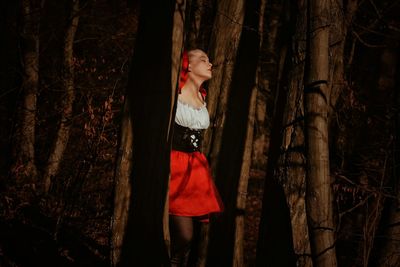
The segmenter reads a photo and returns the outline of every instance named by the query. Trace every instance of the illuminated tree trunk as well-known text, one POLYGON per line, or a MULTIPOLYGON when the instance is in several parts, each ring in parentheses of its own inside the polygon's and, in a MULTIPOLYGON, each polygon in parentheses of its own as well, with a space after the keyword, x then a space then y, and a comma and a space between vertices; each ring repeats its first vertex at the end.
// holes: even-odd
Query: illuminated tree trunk
MULTIPOLYGON (((174 123, 175 115, 174 108, 177 97, 176 90, 180 77, 180 72, 182 55, 184 47, 184 43, 186 35, 185 29, 187 9, 190 5, 191 1, 189 0, 176 0, 173 23, 172 44, 172 50, 171 57, 172 61, 171 74, 171 89, 172 87, 171 96, 171 108, 170 112, 168 132, 168 136, 170 136, 173 123, 174 123)), ((169 221, 169 196, 167 193, 166 198, 166 203, 164 209, 163 230, 164 228, 164 239, 169 252, 170 250, 170 244, 169 221)))
POLYGON ((244 18, 244 0, 235 1, 223 0, 218 2, 218 13, 214 23, 212 35, 210 43, 209 54, 213 64, 213 76, 209 84, 209 88, 207 98, 207 106, 210 116, 211 127, 206 133, 204 140, 204 152, 209 155, 211 163, 211 168, 214 174, 217 164, 221 144, 221 140, 226 114, 226 109, 236 57, 242 30, 242 26, 244 18))
MULTIPOLYGON (((223 0, 217 4, 218 13, 214 22, 208 53, 213 65, 213 76, 209 83, 206 101, 208 110, 210 115, 210 127, 205 134, 203 144, 203 152, 210 157, 210 165, 214 179, 218 162, 218 157, 221 145, 222 133, 224 129, 227 103, 230 89, 234 66, 242 29, 242 25, 244 18, 244 0, 235 1, 223 0)), ((198 266, 205 266, 207 255, 209 233, 208 224, 204 224, 201 229, 202 235, 199 247, 199 255, 198 266)))
MULTIPOLYGON (((293 37, 293 48, 290 66, 289 73, 285 104, 282 121, 283 132, 280 136, 282 143, 279 149, 278 158, 274 172, 276 180, 282 185, 289 211, 291 225, 293 244, 293 248, 297 260, 296 265, 303 267, 311 267, 312 263, 307 221, 305 201, 306 187, 305 153, 304 148, 305 144, 304 135, 304 124, 303 83, 305 65, 306 49, 307 7, 305 1, 298 1, 298 12, 296 15, 296 30, 293 37)), ((263 219, 268 221, 268 218, 263 219)))
POLYGON ((113 267, 117 266, 120 260, 121 249, 128 219, 128 214, 130 203, 129 201, 131 197, 131 186, 129 176, 130 178, 132 167, 132 143, 133 137, 131 117, 129 111, 129 103, 126 97, 122 112, 122 118, 120 138, 119 151, 116 165, 115 180, 114 212, 111 221, 111 228, 112 232, 111 243, 111 262, 113 267))
POLYGON ((237 210, 237 201, 238 195, 244 192, 238 192, 238 187, 240 183, 241 171, 241 163, 244 155, 250 103, 256 74, 260 41, 258 32, 246 29, 258 29, 259 17, 253 15, 260 10, 258 1, 246 2, 245 9, 245 17, 243 23, 243 31, 241 36, 229 91, 229 96, 225 108, 218 106, 224 117, 223 128, 218 128, 216 132, 221 131, 221 137, 215 137, 220 143, 219 145, 213 144, 212 152, 218 151, 215 158, 211 158, 211 163, 215 168, 215 180, 225 207, 223 212, 216 220, 212 221, 210 229, 210 238, 207 263, 211 266, 231 266, 232 264, 235 239, 235 222, 237 217, 242 215, 244 210, 237 210), (213 146, 217 146, 215 151, 213 146), (217 164, 213 161, 217 159, 217 164))
POLYGON ((333 198, 330 175, 329 162, 328 129, 328 119, 329 93, 328 83, 329 73, 329 1, 321 0, 310 1, 309 12, 308 40, 309 44, 307 85, 305 83, 305 113, 306 123, 305 127, 306 137, 307 174, 306 183, 307 188, 306 193, 306 201, 307 219, 309 228, 311 248, 314 266, 319 267, 332 267, 337 266, 336 260, 335 243, 335 226, 333 220, 333 198))
POLYGON ((74 40, 79 21, 79 0, 74 0, 72 4, 71 19, 65 35, 63 55, 64 56, 63 69, 63 76, 62 80, 65 93, 63 97, 63 107, 59 127, 52 151, 49 157, 44 176, 44 192, 48 193, 51 183, 51 179, 55 177, 58 172, 64 153, 68 143, 72 121, 71 120, 73 113, 73 106, 75 97, 74 68, 74 40))

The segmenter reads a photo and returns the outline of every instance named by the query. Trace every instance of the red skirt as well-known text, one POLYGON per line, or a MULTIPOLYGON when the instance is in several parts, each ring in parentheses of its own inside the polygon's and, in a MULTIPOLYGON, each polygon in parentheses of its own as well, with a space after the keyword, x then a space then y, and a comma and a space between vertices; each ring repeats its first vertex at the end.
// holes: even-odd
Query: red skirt
POLYGON ((215 185, 212 180, 208 163, 205 155, 200 152, 195 152, 189 153, 173 150, 171 152, 170 171, 171 175, 169 193, 169 211, 170 215, 197 217, 207 216, 212 213, 217 213, 223 211, 223 205, 215 185))

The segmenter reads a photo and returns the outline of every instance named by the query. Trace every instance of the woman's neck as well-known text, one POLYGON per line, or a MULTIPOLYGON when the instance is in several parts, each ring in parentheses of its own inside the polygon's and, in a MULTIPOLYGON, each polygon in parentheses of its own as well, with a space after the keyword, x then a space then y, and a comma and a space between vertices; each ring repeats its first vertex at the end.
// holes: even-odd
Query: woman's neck
POLYGON ((192 79, 188 79, 183 87, 186 90, 193 94, 197 95, 201 86, 202 82, 203 81, 195 81, 192 79))
POLYGON ((188 79, 181 91, 181 92, 178 97, 179 99, 187 104, 196 108, 200 108, 204 105, 204 101, 199 91, 200 87, 202 83, 197 84, 192 81, 194 80, 188 79))

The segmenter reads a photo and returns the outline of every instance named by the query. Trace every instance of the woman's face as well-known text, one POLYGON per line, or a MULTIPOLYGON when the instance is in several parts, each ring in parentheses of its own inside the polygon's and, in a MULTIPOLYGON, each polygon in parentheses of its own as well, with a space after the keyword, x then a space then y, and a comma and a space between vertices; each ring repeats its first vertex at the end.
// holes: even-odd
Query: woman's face
POLYGON ((192 50, 188 52, 189 62, 189 75, 200 78, 204 80, 209 80, 212 76, 212 65, 209 61, 209 59, 206 53, 201 50, 197 49, 196 50, 192 50))

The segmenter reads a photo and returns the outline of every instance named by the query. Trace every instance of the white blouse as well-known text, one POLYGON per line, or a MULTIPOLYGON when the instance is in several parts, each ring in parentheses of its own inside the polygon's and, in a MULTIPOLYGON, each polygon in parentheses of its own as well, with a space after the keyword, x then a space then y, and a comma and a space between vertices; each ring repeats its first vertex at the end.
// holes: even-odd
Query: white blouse
POLYGON ((175 118, 175 122, 180 125, 186 127, 193 129, 205 129, 209 127, 210 122, 209 115, 208 111, 206 107, 206 103, 198 109, 187 104, 179 100, 177 102, 177 108, 175 118))

